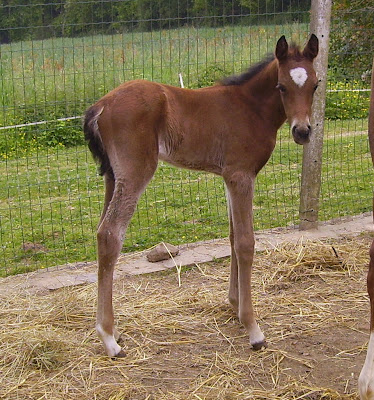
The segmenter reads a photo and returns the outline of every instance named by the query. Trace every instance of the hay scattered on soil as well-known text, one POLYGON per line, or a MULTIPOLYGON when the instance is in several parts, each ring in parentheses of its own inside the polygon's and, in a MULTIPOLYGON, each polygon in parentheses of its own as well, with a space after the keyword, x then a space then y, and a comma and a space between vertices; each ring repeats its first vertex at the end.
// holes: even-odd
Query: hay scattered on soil
POLYGON ((114 400, 215 399, 236 400, 357 399, 356 383, 365 355, 368 336, 369 303, 366 294, 366 275, 370 237, 366 236, 331 242, 307 242, 289 243, 256 255, 253 278, 254 298, 260 325, 267 336, 269 348, 257 353, 250 349, 246 333, 226 300, 229 276, 228 259, 183 270, 179 288, 177 271, 128 278, 116 283, 114 292, 117 323, 126 353, 125 359, 113 360, 106 358, 94 330, 95 318, 96 284, 55 291, 45 295, 33 295, 23 292, 8 294, 5 290, 0 296, 1 307, 0 350, 0 399, 97 399, 114 400))

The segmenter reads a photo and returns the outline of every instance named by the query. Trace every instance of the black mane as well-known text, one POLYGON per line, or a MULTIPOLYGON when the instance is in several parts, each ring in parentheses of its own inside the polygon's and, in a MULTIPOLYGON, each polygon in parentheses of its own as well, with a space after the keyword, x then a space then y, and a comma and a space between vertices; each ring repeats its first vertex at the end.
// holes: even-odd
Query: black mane
POLYGON ((224 86, 236 85, 240 85, 246 82, 247 82, 255 76, 260 72, 276 58, 273 54, 269 54, 266 58, 250 67, 247 71, 241 74, 237 75, 230 76, 223 79, 220 83, 224 86))

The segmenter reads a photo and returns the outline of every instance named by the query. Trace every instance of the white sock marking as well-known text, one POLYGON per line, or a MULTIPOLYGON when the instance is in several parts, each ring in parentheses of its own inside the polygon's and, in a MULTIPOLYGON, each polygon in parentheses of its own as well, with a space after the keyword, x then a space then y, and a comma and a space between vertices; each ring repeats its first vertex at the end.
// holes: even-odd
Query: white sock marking
POLYGON ((257 326, 257 322, 253 327, 251 327, 249 331, 250 341, 251 344, 257 344, 265 341, 265 337, 258 325, 257 326))
POLYGON ((297 85, 300 87, 302 87, 305 83, 308 77, 307 73, 305 69, 300 67, 298 67, 291 70, 290 71, 290 75, 292 79, 295 83, 297 85))
POLYGON ((103 330, 100 324, 97 324, 96 327, 97 332, 99 337, 102 341, 104 345, 106 352, 109 357, 114 357, 121 351, 121 347, 118 345, 114 336, 107 333, 103 330))

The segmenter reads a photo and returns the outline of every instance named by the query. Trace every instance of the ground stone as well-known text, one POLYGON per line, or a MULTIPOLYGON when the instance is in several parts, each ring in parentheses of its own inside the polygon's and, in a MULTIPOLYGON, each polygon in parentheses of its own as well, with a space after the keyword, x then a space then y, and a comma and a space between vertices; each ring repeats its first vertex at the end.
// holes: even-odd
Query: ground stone
POLYGON ((179 249, 175 246, 171 244, 162 242, 156 246, 151 250, 149 252, 146 257, 149 262, 157 262, 168 259, 175 256, 179 254, 179 249))
MULTIPOLYGON (((147 257, 148 251, 122 254, 117 263, 113 279, 119 279, 127 276, 144 274, 173 269, 177 267, 199 264, 230 256, 231 250, 229 238, 224 238, 201 242, 179 245, 180 254, 159 262, 148 262, 147 257)), ((294 242, 306 240, 319 240, 359 235, 364 232, 374 232, 373 217, 372 212, 356 216, 336 219, 321 223, 318 230, 300 231, 297 227, 279 228, 256 232, 256 251, 263 251, 267 249, 276 247, 284 242, 294 242)), ((41 292, 55 290, 64 287, 93 283, 97 281, 97 262, 82 262, 58 266, 25 274, 0 278, 1 293, 21 288, 24 290, 41 292)))

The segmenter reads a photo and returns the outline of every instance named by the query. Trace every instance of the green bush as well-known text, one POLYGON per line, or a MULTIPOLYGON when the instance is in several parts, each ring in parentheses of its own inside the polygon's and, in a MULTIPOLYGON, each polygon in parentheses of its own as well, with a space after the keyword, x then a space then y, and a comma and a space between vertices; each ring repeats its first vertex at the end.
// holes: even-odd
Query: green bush
POLYGON ((330 54, 329 67, 339 79, 359 79, 363 74, 367 74, 372 68, 372 63, 374 40, 373 30, 374 24, 372 0, 345 0, 333 2, 331 30, 330 35, 330 54))
POLYGON ((80 119, 77 120, 55 121, 40 125, 35 125, 16 128, 11 128, 4 130, 0 135, 0 159, 6 159, 19 157, 42 148, 51 147, 69 147, 84 144, 84 137, 81 126, 80 119))
POLYGON ((49 127, 42 132, 39 138, 39 142, 42 146, 51 147, 60 146, 69 147, 84 144, 84 137, 81 125, 79 120, 68 120, 66 121, 58 121, 54 123, 49 127))
POLYGON ((330 84, 326 96, 326 118, 334 120, 339 119, 343 120, 348 119, 356 119, 367 118, 368 114, 370 98, 370 91, 360 91, 361 89, 365 89, 363 82, 351 80, 347 82, 334 82, 330 84))
POLYGON ((199 75, 195 87, 202 88, 200 87, 205 87, 214 85, 215 83, 223 78, 232 74, 232 70, 225 66, 222 66, 218 64, 209 64, 199 75))

